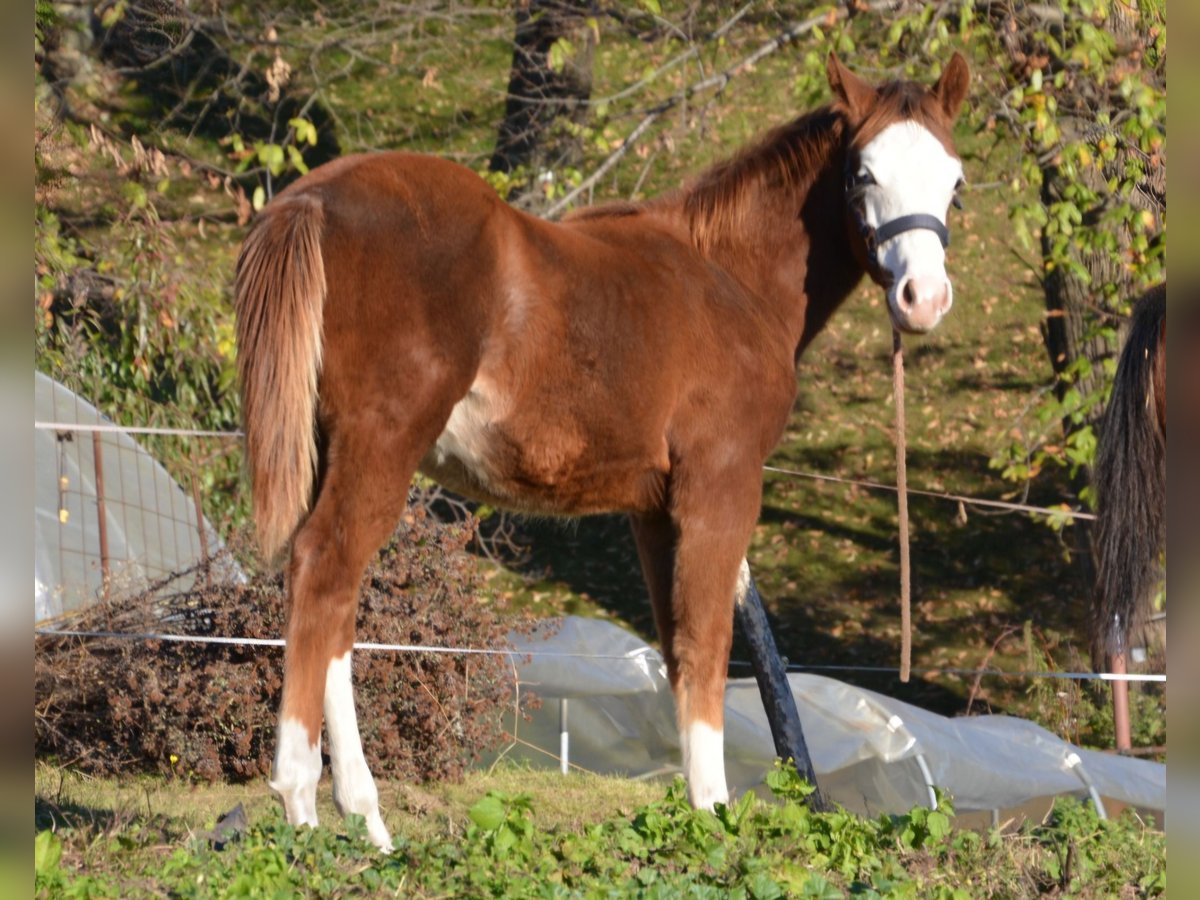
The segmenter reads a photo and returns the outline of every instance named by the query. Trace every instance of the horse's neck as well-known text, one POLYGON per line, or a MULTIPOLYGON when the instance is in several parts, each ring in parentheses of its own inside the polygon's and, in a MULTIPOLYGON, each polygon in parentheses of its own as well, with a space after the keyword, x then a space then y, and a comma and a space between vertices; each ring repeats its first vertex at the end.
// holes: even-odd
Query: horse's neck
POLYGON ((745 227, 727 230, 714 243, 710 257, 728 271, 785 325, 797 358, 859 282, 866 271, 852 248, 844 203, 842 153, 840 145, 830 145, 829 154, 815 177, 802 175, 785 187, 759 188, 745 227))

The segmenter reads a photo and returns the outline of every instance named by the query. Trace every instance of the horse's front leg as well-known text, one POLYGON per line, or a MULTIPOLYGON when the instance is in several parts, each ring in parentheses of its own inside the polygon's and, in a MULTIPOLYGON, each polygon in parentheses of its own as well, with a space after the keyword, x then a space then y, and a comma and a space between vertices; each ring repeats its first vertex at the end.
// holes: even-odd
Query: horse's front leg
POLYGON ((746 550, 759 511, 761 490, 756 465, 751 478, 734 478, 727 472, 708 477, 673 481, 672 514, 677 530, 670 611, 673 624, 668 661, 674 664, 673 678, 683 759, 691 803, 694 807, 711 809, 716 804, 729 802, 724 763, 724 701, 726 677, 732 640, 734 603, 746 550), (712 484, 725 486, 714 493, 712 484))

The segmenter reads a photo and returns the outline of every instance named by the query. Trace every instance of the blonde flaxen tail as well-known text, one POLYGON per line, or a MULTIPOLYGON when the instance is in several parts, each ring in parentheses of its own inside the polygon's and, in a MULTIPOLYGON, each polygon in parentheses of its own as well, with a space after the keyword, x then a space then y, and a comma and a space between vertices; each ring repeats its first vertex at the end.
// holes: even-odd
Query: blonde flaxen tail
POLYGON ((265 556, 272 560, 286 543, 310 505, 317 462, 316 419, 318 380, 321 365, 323 310, 327 286, 321 247, 324 215, 319 199, 297 194, 278 199, 263 211, 242 246, 237 265, 235 308, 246 466, 251 485, 258 543, 265 556))

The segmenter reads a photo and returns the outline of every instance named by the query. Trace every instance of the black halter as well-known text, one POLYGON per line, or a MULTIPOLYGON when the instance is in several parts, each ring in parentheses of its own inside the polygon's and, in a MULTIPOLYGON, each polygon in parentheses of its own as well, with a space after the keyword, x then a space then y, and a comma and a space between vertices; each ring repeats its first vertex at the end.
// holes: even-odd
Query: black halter
MULTIPOLYGON (((866 221, 861 198, 866 188, 875 183, 874 178, 868 173, 864 175, 857 174, 852 159, 847 159, 845 171, 845 190, 848 207, 858 231, 864 242, 870 264, 882 275, 883 268, 877 256, 878 248, 885 242, 905 232, 915 230, 928 230, 936 233, 944 249, 950 245, 950 235, 946 224, 934 215, 922 213, 904 215, 877 226, 872 226, 866 221)), ((953 202, 956 208, 961 208, 961 202, 956 192, 953 202)))

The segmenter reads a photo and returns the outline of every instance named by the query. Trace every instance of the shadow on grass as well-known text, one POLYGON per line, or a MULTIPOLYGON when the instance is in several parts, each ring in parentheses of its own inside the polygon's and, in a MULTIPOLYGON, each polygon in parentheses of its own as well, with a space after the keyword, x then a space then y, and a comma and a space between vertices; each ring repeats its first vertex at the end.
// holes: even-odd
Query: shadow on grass
POLYGON ((81 804, 71 801, 56 802, 41 796, 35 796, 34 822, 36 830, 86 829, 98 833, 103 833, 128 822, 129 814, 119 814, 112 809, 81 804))

